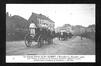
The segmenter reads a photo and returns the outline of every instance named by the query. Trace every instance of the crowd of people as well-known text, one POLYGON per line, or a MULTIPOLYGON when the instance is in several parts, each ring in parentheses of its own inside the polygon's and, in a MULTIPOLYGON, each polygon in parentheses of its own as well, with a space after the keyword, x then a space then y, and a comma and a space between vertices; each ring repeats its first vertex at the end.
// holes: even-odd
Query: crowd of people
POLYGON ((89 32, 85 31, 85 32, 80 34, 79 36, 81 36, 81 40, 83 40, 83 38, 85 38, 95 40, 95 32, 91 31, 93 32, 89 32))
POLYGON ((53 44, 53 40, 54 38, 58 38, 58 39, 63 41, 69 39, 67 38, 71 38, 73 35, 71 33, 61 32, 56 33, 53 27, 53 29, 51 28, 46 27, 48 26, 40 27, 35 27, 37 26, 33 23, 30 23, 29 28, 29 32, 25 37, 25 43, 28 47, 29 45, 29 43, 33 41, 38 42, 39 48, 42 44, 48 43, 49 44, 53 44), (28 43, 26 43, 27 40, 28 43), (44 42, 45 42, 46 43, 44 43, 44 42))
POLYGON ((67 39, 72 37, 73 36, 72 33, 62 32, 60 32, 56 33, 55 30, 51 30, 51 28, 46 27, 48 26, 40 27, 35 27, 37 26, 33 23, 30 23, 29 28, 30 34, 33 36, 35 41, 40 40, 40 39, 48 41, 48 40, 52 40, 52 39, 57 37, 58 38, 60 39, 58 40, 67 40, 67 39), (39 39, 39 37, 40 37, 40 38, 39 39))

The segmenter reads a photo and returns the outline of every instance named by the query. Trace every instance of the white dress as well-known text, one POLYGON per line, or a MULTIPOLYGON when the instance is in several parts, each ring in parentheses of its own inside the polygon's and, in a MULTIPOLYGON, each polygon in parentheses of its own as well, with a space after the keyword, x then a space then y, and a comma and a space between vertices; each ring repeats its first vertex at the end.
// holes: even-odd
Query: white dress
POLYGON ((36 27, 34 23, 31 23, 29 27, 30 29, 30 34, 34 34, 35 36, 35 29, 36 27))

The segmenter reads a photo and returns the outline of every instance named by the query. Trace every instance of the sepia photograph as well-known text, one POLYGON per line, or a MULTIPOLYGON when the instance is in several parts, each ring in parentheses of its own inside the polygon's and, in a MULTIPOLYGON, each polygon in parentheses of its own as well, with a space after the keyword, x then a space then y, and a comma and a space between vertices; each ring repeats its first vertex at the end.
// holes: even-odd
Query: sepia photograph
POLYGON ((6 4, 6 56, 10 56, 31 55, 35 56, 44 55, 52 55, 57 56, 62 55, 66 56, 67 55, 82 55, 86 56, 87 55, 91 55, 95 56, 95 25, 96 27, 95 20, 95 4, 6 4))

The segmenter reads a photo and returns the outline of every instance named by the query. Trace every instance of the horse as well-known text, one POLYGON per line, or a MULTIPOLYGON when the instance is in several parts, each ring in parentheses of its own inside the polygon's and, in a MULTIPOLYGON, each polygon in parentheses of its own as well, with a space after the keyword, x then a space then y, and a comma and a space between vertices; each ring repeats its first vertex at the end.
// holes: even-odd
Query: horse
POLYGON ((57 34, 56 32, 56 37, 60 38, 58 39, 61 40, 66 40, 68 36, 66 32, 58 32, 57 34))
POLYGON ((56 36, 56 35, 55 31, 52 31, 46 28, 35 28, 35 34, 33 38, 30 36, 30 38, 26 37, 31 41, 35 40, 33 41, 38 42, 39 47, 40 47, 44 44, 46 44, 44 43, 53 44, 53 40, 56 36))
POLYGON ((89 35, 88 34, 87 32, 83 32, 85 33, 82 33, 79 35, 81 38, 82 41, 84 37, 85 38, 87 39, 89 35))

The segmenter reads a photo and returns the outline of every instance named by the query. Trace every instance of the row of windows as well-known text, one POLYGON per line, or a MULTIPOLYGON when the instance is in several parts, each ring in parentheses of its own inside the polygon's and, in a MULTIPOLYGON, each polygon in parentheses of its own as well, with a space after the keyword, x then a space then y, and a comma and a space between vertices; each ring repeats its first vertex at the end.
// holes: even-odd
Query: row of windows
POLYGON ((39 24, 46 25, 51 27, 55 27, 53 26, 55 25, 47 20, 45 20, 39 19, 39 24))

